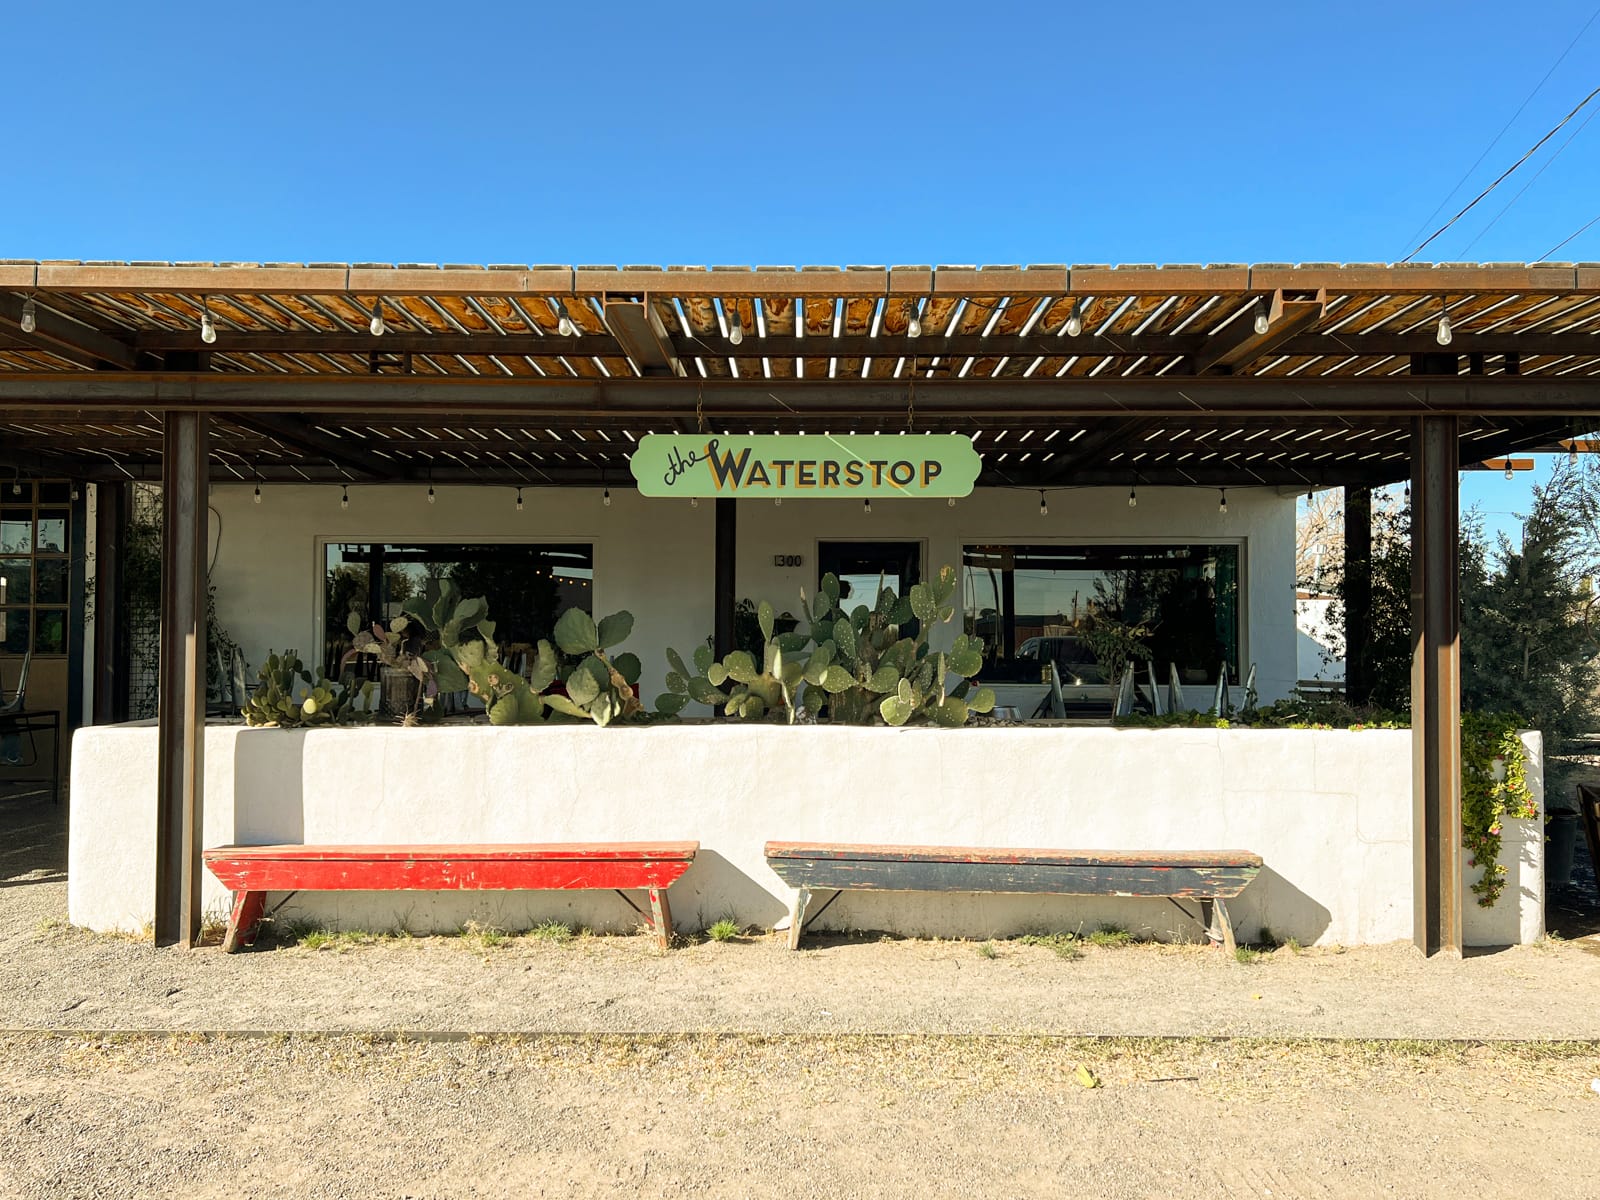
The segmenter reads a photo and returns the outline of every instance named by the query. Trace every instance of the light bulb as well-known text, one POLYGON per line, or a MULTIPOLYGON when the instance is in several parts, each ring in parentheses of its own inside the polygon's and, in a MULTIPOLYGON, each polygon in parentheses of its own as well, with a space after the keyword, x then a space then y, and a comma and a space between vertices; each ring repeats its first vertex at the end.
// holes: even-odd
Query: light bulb
POLYGON ((1577 465, 1579 456, 1578 453, 1577 443, 1574 439, 1569 445, 1569 454, 1568 459, 1569 465, 1577 465))
POLYGON ((1508 458, 1505 471, 1505 479, 1509 480, 1513 480, 1515 475, 1515 470, 1510 460, 1508 458))
POLYGON ((214 320, 207 307, 203 307, 200 328, 201 340, 207 344, 215 343, 217 336, 214 320))
POLYGON ((1219 489, 1220 496, 1218 510, 1219 514, 1226 514, 1228 511, 1228 506, 1225 489, 1219 489))
POLYGON ((690 504, 691 508, 698 508, 698 498, 690 496, 690 504))
POLYGON ((1130 486, 1130 490, 1127 503, 1129 508, 1136 508, 1138 503, 1135 489, 1130 486))
POLYGON ((1442 346, 1451 344, 1453 337, 1452 326, 1447 314, 1442 314, 1437 328, 1436 337, 1437 343, 1442 346))
POLYGON ((522 488, 518 487, 516 491, 515 511, 523 511, 523 506, 522 488))
POLYGON ((1265 302, 1258 301, 1253 325, 1254 331, 1257 335, 1263 335, 1267 333, 1270 327, 1270 320, 1265 302))
POLYGON ((33 333, 36 328, 36 306, 35 301, 32 297, 28 297, 23 302, 21 311, 20 328, 23 333, 33 333))
POLYGON ((1080 310, 1076 302, 1065 324, 1065 332, 1070 337, 1077 337, 1083 332, 1083 322, 1080 310))
POLYGON ((257 483, 254 490, 253 501, 256 505, 262 504, 262 493, 259 483, 257 483))
POLYGON ((1045 492, 1040 490, 1040 502, 1039 513, 1042 518, 1048 516, 1049 511, 1045 492))
POLYGON ((382 336, 386 331, 386 326, 382 314, 382 302, 380 298, 374 305, 373 314, 369 323, 369 330, 372 336, 382 336))
POLYGON ((781 506, 782 502, 782 497, 775 497, 774 502, 775 507, 781 506))
POLYGON ((556 304, 558 315, 558 332, 562 337, 577 337, 578 331, 564 303, 558 300, 556 304))
POLYGON ((922 324, 915 303, 908 300, 905 305, 908 320, 906 333, 908 337, 913 339, 921 337, 922 332, 922 324))
POLYGON ((608 488, 603 491, 602 502, 603 506, 610 507, 612 502, 611 499, 611 495, 608 488))
POLYGON ((342 510, 347 510, 349 506, 348 488, 346 484, 342 489, 340 506, 342 510))
POLYGON ((740 313, 736 308, 732 313, 728 335, 730 343, 735 346, 740 345, 744 339, 744 332, 740 313))
POLYGON ((865 498, 863 502, 863 510, 865 515, 871 515, 872 511, 871 501, 870 498, 865 498))
POLYGON ((947 506, 951 508, 956 507, 956 500, 953 496, 947 499, 947 506))
POLYGON ((431 482, 427 492, 427 502, 431 505, 436 503, 436 494, 431 482))

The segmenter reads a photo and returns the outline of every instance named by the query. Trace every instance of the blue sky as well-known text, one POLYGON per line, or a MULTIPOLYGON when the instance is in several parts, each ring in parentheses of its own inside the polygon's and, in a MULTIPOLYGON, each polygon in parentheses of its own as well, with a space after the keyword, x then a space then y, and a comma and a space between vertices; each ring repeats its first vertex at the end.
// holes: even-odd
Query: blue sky
MULTIPOLYGON (((1594 0, 1505 7, 1504 3, 958 4, 662 5, 658 4, 13 4, 5 16, 6 185, 0 188, 0 258, 674 264, 1390 261, 1401 258, 1599 84, 1600 21, 1527 99, 1596 11, 1594 0)), ((1489 261, 1534 260, 1600 212, 1599 101, 1420 258, 1489 261)), ((1600 261, 1600 223, 1557 256, 1600 261)), ((1517 508, 1488 491, 1485 508, 1517 508)))

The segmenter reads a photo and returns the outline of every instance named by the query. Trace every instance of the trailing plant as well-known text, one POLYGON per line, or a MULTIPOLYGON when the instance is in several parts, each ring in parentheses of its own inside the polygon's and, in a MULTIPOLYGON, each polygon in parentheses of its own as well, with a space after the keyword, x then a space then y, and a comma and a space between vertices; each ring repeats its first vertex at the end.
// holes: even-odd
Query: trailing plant
POLYGON ((949 652, 930 652, 928 641, 930 627, 954 619, 955 568, 946 565, 932 582, 914 585, 904 598, 880 583, 874 606, 859 605, 847 613, 840 603, 840 584, 833 574, 826 575, 814 600, 801 591, 799 612, 805 628, 776 634, 773 607, 764 601, 758 608, 758 621, 765 643, 760 665, 749 651, 735 650, 719 663, 707 646, 696 648, 692 673, 680 654, 669 649, 668 691, 655 701, 659 711, 676 714, 690 701, 721 706, 727 715, 753 720, 781 710, 792 724, 799 712, 841 723, 902 725, 927 722, 953 727, 963 725, 971 712, 991 712, 995 699, 991 688, 972 689, 972 679, 982 666, 982 641, 962 632, 949 652), (902 637, 902 629, 916 619, 916 634, 902 637), (950 675, 962 677, 954 688, 947 687, 950 675))
POLYGON ((1513 715, 1497 713, 1465 713, 1462 717, 1462 811, 1463 843, 1471 854, 1467 865, 1482 867, 1482 877, 1471 886, 1481 907, 1492 907, 1504 890, 1506 869, 1499 861, 1505 817, 1530 818, 1537 815, 1537 803, 1526 781, 1526 754, 1518 731, 1525 723, 1513 715))
POLYGON ((273 726, 287 728, 369 722, 376 717, 374 694, 377 686, 369 681, 355 689, 319 675, 315 680, 293 649, 281 655, 270 653, 258 673, 258 684, 242 711, 249 726, 273 726))

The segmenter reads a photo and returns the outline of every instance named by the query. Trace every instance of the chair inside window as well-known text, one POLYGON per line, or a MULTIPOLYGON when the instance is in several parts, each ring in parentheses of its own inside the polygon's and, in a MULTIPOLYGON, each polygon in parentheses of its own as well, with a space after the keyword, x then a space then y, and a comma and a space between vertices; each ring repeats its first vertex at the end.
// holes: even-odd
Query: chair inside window
MULTIPOLYGON (((3 686, 3 679, 0 679, 0 730, 4 730, 4 717, 26 712, 26 691, 31 661, 31 651, 24 654, 16 688, 8 689, 3 686)), ((38 761, 38 752, 33 728, 29 725, 27 733, 31 757, 24 761, 20 754, 20 741, 16 734, 0 732, 0 764, 8 766, 30 766, 38 761)))

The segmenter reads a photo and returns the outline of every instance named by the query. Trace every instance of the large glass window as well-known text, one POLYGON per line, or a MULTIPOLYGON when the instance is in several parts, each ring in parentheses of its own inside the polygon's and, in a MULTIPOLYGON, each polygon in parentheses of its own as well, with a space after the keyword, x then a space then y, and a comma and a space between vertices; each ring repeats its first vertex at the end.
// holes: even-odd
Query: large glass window
POLYGON ((0 484, 0 654, 21 655, 30 651, 41 656, 64 655, 67 651, 70 546, 69 483, 13 482, 0 484))
POLYGON ((340 659, 349 647, 348 616, 354 611, 364 625, 375 620, 386 624, 403 611, 408 602, 425 594, 429 580, 452 581, 464 597, 485 596, 490 617, 496 624, 495 638, 508 655, 533 647, 539 639, 551 638, 556 618, 569 607, 592 610, 593 550, 589 544, 367 544, 329 543, 325 551, 325 671, 336 677, 340 659))
POLYGON ((1172 662, 1184 683, 1215 683, 1222 667, 1237 681, 1239 657, 1239 546, 1225 544, 1098 544, 1090 545, 977 545, 964 547, 963 596, 967 631, 983 639, 988 673, 997 678, 1038 679, 1044 663, 1055 660, 1065 685, 1115 684, 1124 662, 1152 660, 1163 683, 1172 662))

